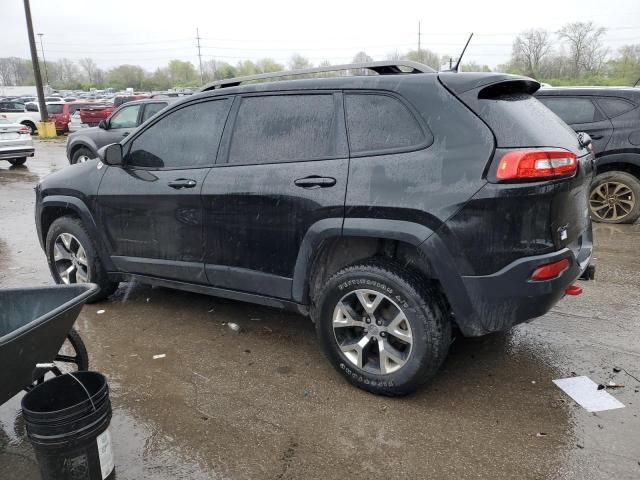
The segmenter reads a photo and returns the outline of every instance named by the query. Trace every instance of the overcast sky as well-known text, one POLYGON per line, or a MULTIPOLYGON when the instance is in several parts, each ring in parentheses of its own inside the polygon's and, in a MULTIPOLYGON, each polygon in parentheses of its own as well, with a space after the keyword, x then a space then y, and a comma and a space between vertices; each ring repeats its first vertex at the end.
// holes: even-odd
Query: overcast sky
MULTIPOLYGON (((91 57, 103 68, 125 63, 139 64, 150 71, 172 59, 191 60, 197 67, 196 28, 200 31, 203 60, 216 59, 234 63, 240 60, 270 57, 284 64, 295 51, 308 57, 316 64, 326 59, 334 63, 348 63, 356 52, 363 50, 378 61, 394 50, 403 52, 417 47, 418 20, 422 25, 422 46, 443 54, 457 55, 470 32, 476 33, 465 58, 494 67, 508 59, 513 38, 520 31, 532 28, 545 28, 553 32, 566 22, 591 21, 608 28, 606 43, 613 50, 624 44, 640 43, 640 0, 539 0, 535 2, 501 1, 450 1, 407 0, 383 1, 327 0, 318 2, 249 0, 232 2, 186 0, 161 2, 157 0, 30 0, 36 33, 43 33, 46 59, 91 57)), ((29 52, 22 0, 0 0, 0 17, 2 25, 0 57, 10 56, 29 57, 29 52)))

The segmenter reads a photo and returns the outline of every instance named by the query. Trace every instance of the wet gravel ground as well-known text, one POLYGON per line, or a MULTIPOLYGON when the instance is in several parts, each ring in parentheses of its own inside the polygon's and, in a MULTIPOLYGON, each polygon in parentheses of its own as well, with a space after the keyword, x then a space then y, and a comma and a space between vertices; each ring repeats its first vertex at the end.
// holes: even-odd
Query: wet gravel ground
MULTIPOLYGON (((123 284, 110 300, 85 307, 76 322, 90 352, 92 368, 108 375, 114 409, 112 428, 118 479, 339 479, 352 476, 379 479, 413 478, 640 479, 640 381, 640 352, 640 225, 595 226, 597 281, 583 283, 584 295, 565 298, 548 315, 506 333, 483 338, 456 340, 442 372, 425 390, 403 399, 378 398, 347 385, 325 361, 318 348, 312 324, 305 318, 271 309, 145 285, 123 284), (598 383, 616 382, 625 386, 612 392, 627 407, 593 415, 572 402, 551 381, 574 374, 587 375, 598 383), (228 321, 242 326, 240 334, 229 329, 228 321), (167 355, 154 361, 155 354, 167 355)), ((33 219, 34 187, 41 177, 66 165, 63 141, 36 141, 36 156, 21 168, 9 168, 8 162, 0 162, 0 287, 51 284, 45 258, 37 241, 33 219)), ((0 407, 0 480, 40 478, 19 411, 20 395, 0 407)))

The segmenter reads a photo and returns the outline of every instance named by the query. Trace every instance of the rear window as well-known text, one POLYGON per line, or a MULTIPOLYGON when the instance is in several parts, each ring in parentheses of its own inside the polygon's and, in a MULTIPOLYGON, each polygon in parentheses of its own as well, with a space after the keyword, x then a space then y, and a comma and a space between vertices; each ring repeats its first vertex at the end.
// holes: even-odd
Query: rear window
POLYGON ((116 97, 114 100, 114 107, 117 107, 123 104, 137 99, 136 98, 135 96, 127 96, 125 97, 116 97))
POLYGON ((63 113, 64 104, 50 104, 46 106, 49 114, 58 114, 63 113))
POLYGON ((351 154, 363 154, 408 149, 422 145, 426 143, 424 132, 414 116, 404 104, 396 98, 388 95, 365 94, 345 94, 346 119, 351 154))
POLYGON ((621 115, 635 108, 636 105, 630 102, 620 98, 608 97, 599 97, 597 101, 599 105, 608 117, 611 118, 621 115))
POLYGON ((539 97, 539 100, 568 124, 590 123, 603 119, 590 98, 566 97, 539 97))
POLYGON ((577 152, 579 148, 575 132, 557 115, 530 94, 526 93, 506 93, 494 97, 480 99, 478 114, 491 128, 496 138, 497 146, 502 148, 548 146, 565 148, 577 152))
POLYGON ((77 111, 84 108, 87 108, 88 104, 69 104, 69 112, 70 114, 74 114, 77 111))
POLYGON ((296 95, 283 95, 248 97, 243 98, 235 121, 229 156, 229 163, 239 163, 243 164, 303 161, 335 157, 338 153, 337 142, 337 124, 335 103, 333 94, 300 94, 296 95))

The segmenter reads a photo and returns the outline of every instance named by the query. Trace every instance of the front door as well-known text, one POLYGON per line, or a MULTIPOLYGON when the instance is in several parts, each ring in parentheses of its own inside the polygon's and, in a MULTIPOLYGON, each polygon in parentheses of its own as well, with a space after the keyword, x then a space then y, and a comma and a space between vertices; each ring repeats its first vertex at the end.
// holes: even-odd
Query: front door
POLYGON ((208 280, 214 286, 288 299, 291 295, 293 271, 303 238, 313 223, 328 218, 335 219, 340 226, 343 217, 348 169, 348 157, 341 94, 329 92, 307 92, 303 94, 267 94, 242 96, 236 99, 222 145, 219 163, 209 173, 202 190, 205 215, 205 263, 208 280))
POLYGON ((108 167, 99 188, 98 199, 99 218, 114 262, 120 271, 206 284, 203 265, 203 236, 201 192, 204 180, 215 159, 230 103, 226 98, 191 103, 168 112, 124 144, 124 162, 122 167, 108 167))
POLYGON ((115 112, 107 121, 107 128, 99 130, 96 140, 97 148, 113 143, 117 143, 121 141, 126 137, 138 126, 142 106, 140 103, 123 107, 115 112))

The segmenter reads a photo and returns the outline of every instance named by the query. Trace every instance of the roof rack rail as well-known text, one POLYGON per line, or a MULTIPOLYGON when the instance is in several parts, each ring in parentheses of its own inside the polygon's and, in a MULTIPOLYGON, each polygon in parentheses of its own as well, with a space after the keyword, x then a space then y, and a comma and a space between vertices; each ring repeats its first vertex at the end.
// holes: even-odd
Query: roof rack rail
POLYGON ((435 73, 435 70, 428 66, 417 62, 409 61, 378 61, 371 62, 337 65, 327 66, 304 69, 266 73, 227 79, 211 82, 201 87, 198 91, 201 92, 221 88, 237 86, 245 82, 292 76, 296 76, 319 73, 360 69, 365 69, 373 71, 381 75, 399 74, 406 73, 435 73), (411 70, 407 71, 402 70, 403 67, 411 70))

